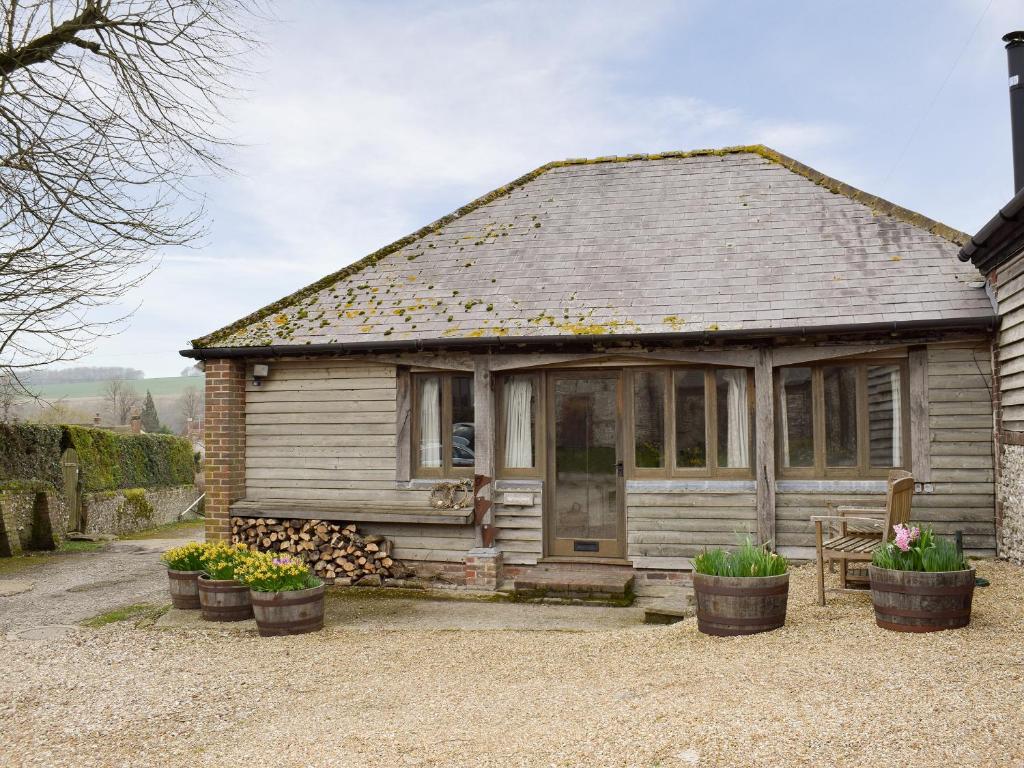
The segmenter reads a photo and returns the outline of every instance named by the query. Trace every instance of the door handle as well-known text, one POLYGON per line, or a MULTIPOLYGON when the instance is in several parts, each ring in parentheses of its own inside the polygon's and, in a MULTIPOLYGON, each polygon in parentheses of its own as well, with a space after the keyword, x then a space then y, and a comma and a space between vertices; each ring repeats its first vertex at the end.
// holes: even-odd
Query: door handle
POLYGON ((617 477, 624 477, 624 465, 622 461, 617 461, 615 467, 617 477))

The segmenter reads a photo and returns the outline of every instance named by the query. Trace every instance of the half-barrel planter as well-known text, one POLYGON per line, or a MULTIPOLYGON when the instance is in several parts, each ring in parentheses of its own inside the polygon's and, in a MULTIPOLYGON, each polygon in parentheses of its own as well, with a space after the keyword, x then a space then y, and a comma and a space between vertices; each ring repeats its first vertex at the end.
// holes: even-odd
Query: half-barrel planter
POLYGON ((966 627, 970 621, 973 595, 975 586, 975 569, 936 572, 904 571, 878 567, 872 564, 869 569, 876 624, 885 629, 903 632, 929 632, 966 627))
POLYGON ((179 609, 192 610, 201 609, 198 580, 202 572, 198 570, 190 571, 181 571, 168 569, 169 589, 173 607, 179 609))
POLYGON ((251 591, 251 600, 259 634, 263 636, 273 636, 303 634, 317 631, 323 628, 325 604, 324 596, 325 586, 321 584, 311 588, 299 590, 274 592, 251 591))
POLYGON ((789 572, 780 575, 759 577, 739 577, 719 576, 697 573, 693 573, 693 584, 696 600, 698 629, 705 634, 721 636, 746 635, 769 631, 783 626, 785 622, 788 597, 789 572))
POLYGON ((202 620, 228 622, 250 619, 254 616, 249 587, 235 580, 214 580, 204 574, 198 578, 198 586, 202 620))

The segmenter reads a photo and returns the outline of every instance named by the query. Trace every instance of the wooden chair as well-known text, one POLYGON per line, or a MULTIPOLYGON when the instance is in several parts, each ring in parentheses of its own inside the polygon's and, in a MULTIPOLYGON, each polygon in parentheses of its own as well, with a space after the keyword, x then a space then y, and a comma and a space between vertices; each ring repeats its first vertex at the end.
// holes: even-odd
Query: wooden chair
MULTIPOLYGON (((888 472, 886 494, 877 505, 868 506, 870 502, 857 507, 837 505, 829 501, 826 506, 840 516, 854 515, 855 516, 884 518, 888 494, 894 482, 900 479, 913 477, 910 472, 900 469, 893 469, 888 472)), ((849 582, 866 585, 868 580, 866 567, 851 574, 847 568, 847 560, 839 560, 841 566, 840 577, 842 589, 846 589, 849 582)), ((872 535, 880 539, 881 531, 870 526, 860 526, 855 523, 848 526, 844 533, 853 531, 867 535, 872 535)), ((836 560, 832 558, 826 558, 829 565, 829 573, 834 574, 836 560)), ((830 535, 835 533, 831 530, 830 535)))
POLYGON ((846 590, 846 566, 849 561, 870 561, 874 550, 893 536, 893 526, 907 523, 910 517, 912 496, 914 491, 914 479, 910 475, 893 480, 890 484, 887 492, 886 505, 881 516, 877 508, 867 507, 841 507, 836 511, 840 514, 812 516, 811 520, 815 525, 817 560, 817 591, 819 604, 824 606, 824 564, 826 559, 840 561, 841 590, 846 590), (823 523, 839 524, 839 535, 824 541, 823 523))

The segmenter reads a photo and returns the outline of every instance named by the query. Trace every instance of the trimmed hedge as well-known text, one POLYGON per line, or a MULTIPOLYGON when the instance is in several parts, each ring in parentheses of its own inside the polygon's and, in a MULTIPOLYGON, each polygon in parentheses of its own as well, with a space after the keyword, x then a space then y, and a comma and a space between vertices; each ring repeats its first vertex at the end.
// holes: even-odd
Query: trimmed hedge
POLYGON ((64 441, 64 431, 60 426, 29 424, 0 424, 0 487, 15 489, 24 486, 42 484, 56 488, 62 488, 63 481, 61 459, 64 441))
POLYGON ((87 492, 111 491, 129 488, 147 488, 190 484, 194 482, 195 464, 192 447, 188 440, 171 435, 127 434, 87 427, 18 424, 0 426, 0 484, 22 483, 30 481, 50 483, 59 490, 63 485, 61 454, 69 446, 77 451, 83 490, 87 492))

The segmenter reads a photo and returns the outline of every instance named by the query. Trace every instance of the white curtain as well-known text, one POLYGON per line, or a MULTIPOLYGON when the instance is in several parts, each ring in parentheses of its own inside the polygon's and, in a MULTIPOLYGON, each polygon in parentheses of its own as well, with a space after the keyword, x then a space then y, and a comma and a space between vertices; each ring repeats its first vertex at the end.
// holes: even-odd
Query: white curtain
POLYGON ((532 413, 533 387, 534 381, 532 377, 521 376, 506 378, 504 386, 505 435, 504 458, 506 468, 530 468, 534 467, 533 454, 532 413))
POLYGON ((902 466, 902 442, 901 393, 900 372, 898 369, 890 372, 892 403, 892 467, 898 467, 902 466))
POLYGON ((440 381, 438 377, 423 378, 419 399, 420 421, 419 425, 420 445, 420 466, 435 468, 441 467, 440 394, 440 381))
POLYGON ((743 468, 749 466, 749 411, 747 395, 747 370, 725 370, 720 372, 728 387, 727 396, 727 466, 731 468, 743 468))

